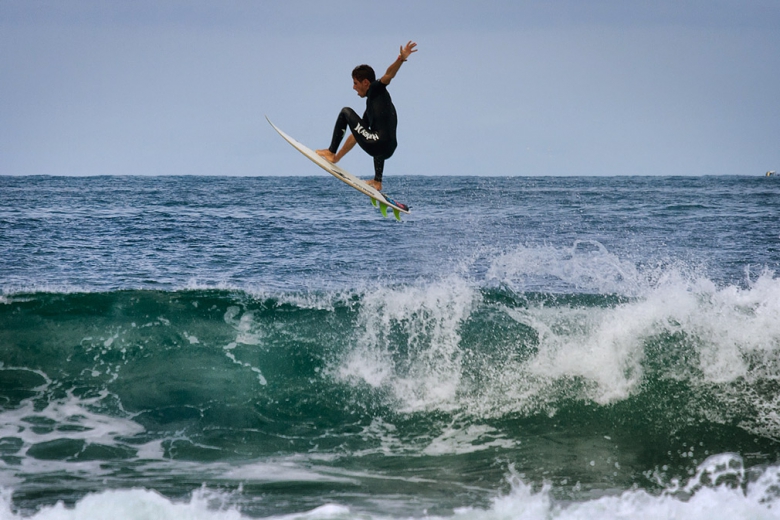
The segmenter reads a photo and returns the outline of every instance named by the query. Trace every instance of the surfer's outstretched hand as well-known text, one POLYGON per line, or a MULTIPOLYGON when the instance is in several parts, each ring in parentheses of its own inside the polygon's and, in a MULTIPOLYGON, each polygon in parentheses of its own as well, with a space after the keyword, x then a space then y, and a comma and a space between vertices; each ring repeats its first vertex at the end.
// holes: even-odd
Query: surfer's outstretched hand
POLYGON ((316 150, 316 153, 328 161, 332 163, 334 163, 338 162, 338 160, 335 154, 328 149, 323 149, 319 150, 316 150))
POLYGON ((413 52, 417 52, 418 50, 414 48, 418 45, 414 42, 410 41, 404 46, 400 46, 400 56, 402 60, 406 61, 413 52))

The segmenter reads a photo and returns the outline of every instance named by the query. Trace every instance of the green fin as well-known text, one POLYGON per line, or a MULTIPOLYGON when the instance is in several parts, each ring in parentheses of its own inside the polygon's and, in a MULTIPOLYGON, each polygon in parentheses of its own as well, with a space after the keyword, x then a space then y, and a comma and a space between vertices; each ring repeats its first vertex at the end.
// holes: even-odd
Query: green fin
POLYGON ((383 203, 380 203, 380 210, 383 216, 385 217, 389 216, 387 214, 387 205, 383 203))
POLYGON ((393 212, 396 219, 397 220, 400 222, 401 221, 400 212, 398 209, 394 208, 393 207, 393 212))
POLYGON ((374 207, 377 207, 378 205, 378 203, 376 199, 372 198, 371 197, 371 202, 374 207))

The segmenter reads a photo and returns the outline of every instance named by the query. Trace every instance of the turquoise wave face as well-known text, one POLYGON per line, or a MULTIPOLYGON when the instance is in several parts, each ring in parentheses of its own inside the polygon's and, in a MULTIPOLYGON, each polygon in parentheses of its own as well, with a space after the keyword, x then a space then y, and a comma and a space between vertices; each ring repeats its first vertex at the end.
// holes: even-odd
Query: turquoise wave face
MULTIPOLYGON (((19 504, 41 504, 40 486, 54 474, 70 474, 84 484, 70 498, 112 482, 121 487, 154 481, 174 495, 188 493, 202 484, 254 486, 279 498, 300 492, 301 486, 324 486, 338 496, 381 496, 424 489, 434 508, 449 508, 486 503, 504 484, 509 466, 531 483, 553 482, 555 495, 571 500, 604 489, 662 489, 676 479, 689 479, 709 456, 729 452, 743 454, 747 467, 776 461, 778 426, 774 419, 779 328, 771 318, 777 309, 778 280, 764 276, 750 290, 665 287, 641 298, 603 295, 555 295, 475 288, 457 278, 420 286, 399 286, 354 293, 259 296, 239 291, 204 290, 12 295, 0 305, 0 403, 0 456, 11 474, 27 483, 16 490, 19 504), (465 493, 441 502, 439 488, 458 488, 465 493)), ((47 499, 62 499, 55 486, 47 499)))

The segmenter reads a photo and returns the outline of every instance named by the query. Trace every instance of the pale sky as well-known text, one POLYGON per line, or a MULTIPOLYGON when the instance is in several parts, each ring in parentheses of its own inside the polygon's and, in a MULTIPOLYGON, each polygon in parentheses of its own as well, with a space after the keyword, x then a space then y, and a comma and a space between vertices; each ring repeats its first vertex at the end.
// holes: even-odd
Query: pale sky
MULTIPOLYGON (((405 63, 389 88, 399 114, 398 150, 385 166, 385 175, 557 176, 562 175, 760 175, 780 167, 780 0, 663 0, 643 3, 626 0, 503 1, 244 0, 0 0, 0 175, 327 175, 284 142, 265 121, 265 115, 293 137, 313 148, 327 147, 338 110, 349 105, 362 114, 366 103, 352 90, 351 69, 367 62, 381 75, 397 56, 400 45, 414 39, 420 49, 405 63)), ((356 147, 340 164, 361 177, 372 177, 372 160, 356 147)))

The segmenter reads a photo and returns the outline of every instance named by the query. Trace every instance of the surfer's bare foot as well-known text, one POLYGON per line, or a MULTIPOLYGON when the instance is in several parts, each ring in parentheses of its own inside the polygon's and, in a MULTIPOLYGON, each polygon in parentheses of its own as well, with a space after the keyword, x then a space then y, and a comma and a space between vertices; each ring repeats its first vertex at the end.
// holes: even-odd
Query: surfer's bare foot
POLYGON ((322 149, 320 150, 316 150, 316 153, 328 161, 332 163, 336 163, 336 154, 335 154, 328 149, 322 149))
POLYGON ((366 183, 367 184, 372 187, 378 191, 382 191, 382 183, 375 180, 367 180, 366 183))

